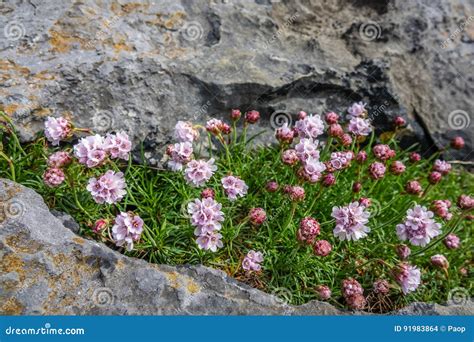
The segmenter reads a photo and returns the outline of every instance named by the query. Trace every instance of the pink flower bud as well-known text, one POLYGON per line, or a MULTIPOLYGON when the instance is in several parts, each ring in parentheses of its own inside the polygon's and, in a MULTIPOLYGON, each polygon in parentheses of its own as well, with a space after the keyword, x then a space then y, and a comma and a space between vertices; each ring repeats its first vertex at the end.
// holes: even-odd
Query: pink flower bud
POLYGON ((442 178, 442 174, 436 171, 432 171, 434 172, 431 172, 428 178, 429 182, 432 184, 436 184, 440 182, 442 178))
POLYGON ((327 123, 327 124, 331 125, 333 124, 337 124, 340 116, 333 112, 329 112, 325 114, 325 119, 327 123))
POLYGON ((316 236, 320 234, 320 225, 317 220, 311 217, 306 217, 301 220, 298 231, 297 232, 297 237, 299 241, 303 243, 312 244, 316 236))
POLYGON ((325 300, 327 300, 331 298, 331 291, 329 287, 324 285, 320 285, 316 287, 316 291, 318 294, 320 299, 325 300))
POLYGON ((375 180, 377 180, 383 178, 385 174, 386 168, 383 163, 377 162, 373 162, 369 167, 369 173, 371 178, 375 180))
POLYGON ((411 153, 409 158, 412 163, 415 163, 421 160, 421 155, 419 153, 413 152, 411 153))
POLYGON ((358 153, 356 157, 357 162, 361 163, 361 164, 365 162, 367 158, 367 153, 365 151, 362 151, 358 152, 358 153))
POLYGON ((295 165, 299 160, 296 150, 292 149, 284 150, 281 156, 282 162, 287 165, 295 165))
POLYGON ((401 260, 406 260, 409 256, 411 253, 411 249, 407 246, 403 244, 396 246, 396 250, 397 254, 401 260))
POLYGON ((58 151, 49 156, 48 161, 48 166, 55 168, 61 168, 66 166, 71 163, 72 159, 69 153, 64 151, 58 151))
POLYGON ((342 136, 344 133, 343 129, 341 125, 337 123, 333 124, 331 124, 328 128, 328 132, 329 136, 334 137, 342 137, 342 136))
POLYGON ((255 124, 260 118, 260 114, 258 111, 254 110, 250 111, 245 114, 245 121, 251 124, 255 124))
POLYGON ((379 279, 375 281, 373 285, 373 289, 374 293, 383 295, 388 294, 390 290, 390 286, 388 282, 386 280, 382 279, 379 279))
POLYGON ((403 173, 406 169, 405 165, 400 161, 393 161, 390 167, 391 172, 395 175, 399 175, 403 173))
POLYGON ((65 178, 64 172, 61 169, 57 168, 48 168, 43 175, 43 179, 45 184, 49 187, 56 187, 60 185, 60 184, 64 182, 65 178))
POLYGON ((266 212, 261 208, 252 208, 249 213, 249 219, 252 225, 258 226, 264 223, 266 219, 266 212))
POLYGON ((277 182, 273 181, 269 181, 266 186, 267 191, 270 192, 276 192, 278 190, 279 186, 277 182))
POLYGON ((458 236, 452 233, 451 233, 447 235, 443 241, 443 242, 448 249, 456 249, 460 247, 460 240, 458 236))
POLYGON ((463 210, 469 210, 473 208, 474 208, 474 198, 467 195, 463 194, 459 196, 457 202, 458 207, 463 210))
POLYGON ((408 192, 406 193, 417 195, 421 193, 423 189, 422 188, 419 182, 415 180, 411 180, 413 181, 408 181, 405 187, 405 190, 408 192))
POLYGON ((277 129, 275 133, 277 140, 281 143, 291 144, 293 140, 295 135, 295 131, 287 126, 288 125, 284 125, 284 126, 277 129))
POLYGON ((99 233, 107 227, 108 223, 108 221, 104 219, 99 219, 95 222, 93 230, 95 233, 99 233))
POLYGON ((355 193, 356 193, 360 192, 362 188, 362 184, 359 182, 355 182, 352 187, 352 191, 355 193))
POLYGON ((363 197, 358 200, 359 204, 365 206, 367 208, 371 206, 371 200, 368 198, 363 197))
POLYGON ((336 178, 333 173, 329 173, 325 175, 324 175, 322 180, 322 184, 327 187, 329 187, 335 184, 336 182, 336 178))
POLYGON ((341 144, 345 147, 350 146, 352 143, 352 139, 350 135, 348 134, 343 134, 340 138, 341 144))
POLYGON ((332 247, 330 243, 326 240, 319 240, 314 243, 313 248, 315 255, 324 257, 325 256, 329 255, 332 249, 332 247))
POLYGON ((207 189, 202 190, 201 194, 201 198, 210 198, 214 199, 215 197, 215 192, 214 190, 210 188, 205 188, 207 189))
POLYGON ((232 109, 231 114, 231 118, 234 122, 235 121, 239 120, 242 114, 240 110, 238 109, 232 109))
POLYGON ((406 125, 406 123, 405 119, 400 116, 398 116, 394 119, 394 123, 396 127, 402 127, 406 125))
POLYGON ((459 136, 457 136, 451 140, 451 147, 455 149, 461 149, 465 146, 465 142, 463 138, 459 136))
POLYGON ((431 263, 435 266, 446 269, 449 267, 449 263, 445 256, 438 254, 431 257, 431 263))
POLYGON ((299 186, 292 186, 289 194, 290 200, 295 202, 302 201, 304 200, 305 196, 305 189, 299 186))

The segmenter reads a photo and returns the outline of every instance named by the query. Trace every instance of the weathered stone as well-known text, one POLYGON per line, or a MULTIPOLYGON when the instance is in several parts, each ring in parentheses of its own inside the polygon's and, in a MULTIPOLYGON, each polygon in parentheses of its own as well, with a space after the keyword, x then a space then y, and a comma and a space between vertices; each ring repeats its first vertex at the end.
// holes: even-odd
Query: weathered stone
POLYGON ((296 114, 301 109, 318 113, 330 110, 342 112, 353 102, 362 100, 368 102, 377 127, 387 130, 394 115, 404 115, 409 121, 407 144, 416 138, 427 148, 434 145, 441 148, 453 135, 463 135, 468 145, 462 152, 449 152, 448 157, 472 159, 473 135, 474 76, 471 71, 474 49, 474 22, 472 2, 463 0, 365 1, 251 1, 89 1, 85 2, 45 0, 37 3, 9 1, 0 3, 1 31, 7 38, 0 40, 0 105, 20 125, 22 138, 31 139, 40 128, 46 115, 68 115, 81 126, 91 126, 99 132, 111 129, 126 129, 137 142, 143 140, 153 159, 159 160, 163 146, 170 142, 170 131, 178 119, 204 121, 206 117, 226 115, 232 107, 260 110, 264 119, 261 125, 268 128, 279 112, 296 114))
MULTIPOLYGON (((339 315, 352 313, 339 310, 325 302, 313 301, 301 306, 290 306, 273 296, 252 288, 229 277, 221 271, 202 266, 173 266, 150 264, 145 261, 125 256, 99 243, 79 237, 63 225, 59 219, 51 214, 41 197, 32 190, 7 180, 0 179, 0 207, 5 214, 0 224, 0 270, 0 314, 24 315, 29 314, 89 315, 102 314, 127 315, 175 315, 179 314, 222 315, 228 314, 249 315, 339 315)), ((402 310, 401 314, 458 315, 473 315, 472 301, 468 300, 466 304, 445 306, 416 303, 402 310)))

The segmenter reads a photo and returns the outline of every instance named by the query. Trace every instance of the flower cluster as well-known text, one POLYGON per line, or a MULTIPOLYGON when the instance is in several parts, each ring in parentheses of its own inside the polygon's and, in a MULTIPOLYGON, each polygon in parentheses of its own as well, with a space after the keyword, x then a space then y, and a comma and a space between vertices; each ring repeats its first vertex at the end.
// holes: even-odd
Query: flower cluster
POLYGON ((370 232, 370 228, 366 226, 370 216, 370 212, 368 212, 366 207, 358 202, 351 202, 348 206, 342 207, 333 207, 331 216, 336 220, 336 225, 333 231, 334 235, 342 241, 347 240, 358 240, 367 236, 367 233, 370 232))
POLYGON ((234 176, 229 176, 222 178, 221 182, 225 191, 226 194, 229 199, 229 200, 234 201, 239 197, 243 197, 247 194, 248 188, 248 187, 243 180, 238 177, 234 176))
POLYGON ((366 305, 366 299, 363 294, 364 291, 360 283, 356 279, 350 278, 343 280, 342 285, 342 294, 346 302, 351 308, 356 309, 363 309, 366 305))
POLYGON ((129 251, 133 249, 134 243, 139 240, 143 230, 144 221, 138 216, 130 212, 122 212, 116 216, 114 224, 112 228, 112 235, 115 242, 117 246, 121 246, 126 245, 126 249, 129 251))
POLYGON ((242 262, 242 266, 244 270, 249 271, 260 271, 261 269, 261 265, 260 265, 263 261, 263 255, 262 253, 258 251, 250 250, 245 257, 242 262))
POLYGON ((215 251, 219 248, 223 247, 223 244, 221 240, 222 236, 219 232, 221 228, 221 224, 224 220, 224 213, 221 211, 222 205, 210 197, 201 199, 203 200, 197 199, 187 205, 188 212, 191 216, 191 224, 195 227, 194 235, 197 237, 196 242, 200 249, 215 251))
POLYGON ((109 169, 106 173, 97 178, 90 178, 87 187, 87 189, 91 194, 96 203, 103 204, 103 203, 112 204, 119 202, 123 197, 126 193, 125 189, 126 185, 124 178, 123 172, 115 172, 109 169))
POLYGON ((60 141, 64 140, 70 137, 72 133, 73 129, 72 124, 66 119, 62 117, 56 118, 52 117, 48 117, 44 124, 44 131, 45 135, 49 142, 54 146, 59 145, 60 141))
POLYGON ((416 246, 424 246, 429 243, 431 239, 441 234, 441 225, 433 220, 434 213, 430 211, 425 207, 416 204, 413 209, 408 209, 405 222, 396 226, 396 231, 400 240, 404 241, 408 240, 412 244, 416 246))
POLYGON ((400 286, 404 294, 415 291, 421 282, 421 273, 418 268, 407 263, 402 263, 395 271, 394 275, 396 280, 400 286))

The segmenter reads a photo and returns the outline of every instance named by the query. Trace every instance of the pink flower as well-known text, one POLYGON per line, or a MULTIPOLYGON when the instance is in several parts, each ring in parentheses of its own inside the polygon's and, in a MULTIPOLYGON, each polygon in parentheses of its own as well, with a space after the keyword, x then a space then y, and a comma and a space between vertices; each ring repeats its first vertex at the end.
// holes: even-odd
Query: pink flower
POLYGON ((64 182, 65 178, 64 172, 61 169, 57 168, 48 168, 43 175, 43 180, 46 185, 50 187, 56 187, 60 185, 60 184, 64 182))
POLYGON ((221 182, 224 188, 226 194, 229 200, 233 201, 237 199, 238 196, 243 197, 247 194, 248 188, 248 187, 243 180, 242 180, 238 177, 232 176, 228 176, 223 178, 222 178, 221 182))
POLYGON ((449 267, 449 263, 445 256, 440 254, 438 254, 433 256, 432 256, 430 260, 431 260, 431 263, 435 266, 446 269, 449 267))
POLYGON ((116 172, 109 170, 107 172, 98 178, 90 178, 87 187, 87 189, 91 194, 96 203, 103 204, 103 203, 112 204, 116 203, 121 200, 126 193, 125 189, 126 185, 122 172, 116 172))
POLYGON ((376 158, 382 161, 385 161, 394 157, 395 155, 395 151, 391 149, 388 145, 383 144, 379 144, 373 147, 373 152, 376 158))
POLYGON ((328 132, 329 136, 334 137, 342 137, 342 136, 344 133, 343 129, 341 125, 337 123, 333 124, 331 124, 328 128, 328 132))
POLYGON ((111 158, 116 158, 124 160, 128 160, 132 145, 128 135, 124 131, 120 131, 115 134, 108 134, 104 142, 104 148, 106 152, 110 154, 111 158))
POLYGON ((194 141, 199 137, 199 133, 193 126, 191 122, 178 121, 175 126, 174 131, 174 135, 175 139, 179 142, 188 142, 192 143, 194 141))
POLYGON ((254 124, 260 119, 260 114, 259 112, 255 110, 251 110, 245 114, 245 120, 247 123, 254 124))
POLYGON ((375 281, 373 285, 373 289, 374 293, 383 295, 388 294, 390 290, 390 286, 388 282, 386 280, 382 279, 379 279, 375 281))
POLYGON ((433 220, 434 214, 425 207, 416 204, 413 209, 408 209, 405 223, 396 225, 397 234, 400 240, 404 241, 409 240, 414 246, 426 246, 431 240, 431 239, 441 234, 441 225, 433 220))
POLYGON ((58 151, 49 156, 47 163, 48 163, 48 166, 55 168, 61 168, 66 166, 71 163, 72 159, 69 153, 64 151, 58 151))
POLYGON ((216 119, 214 118, 207 121, 206 126, 205 125, 207 131, 213 134, 218 135, 222 133, 223 131, 227 129, 227 128, 222 120, 216 119))
POLYGON ((339 119, 339 115, 334 112, 329 112, 325 114, 325 119, 327 123, 327 124, 331 125, 333 124, 337 124, 339 119))
POLYGON ((250 223, 254 225, 254 226, 258 226, 264 223, 266 219, 266 212, 261 208, 252 208, 249 213, 249 219, 250 223))
POLYGON ((439 172, 434 171, 429 174, 428 179, 431 184, 435 184, 439 183, 442 179, 442 174, 439 172))
POLYGON ((99 135, 94 135, 82 138, 79 143, 74 146, 74 153, 77 158, 81 164, 85 165, 90 168, 101 165, 105 160, 107 156, 105 149, 104 143, 104 139, 99 135))
POLYGON ((360 283, 356 280, 352 278, 347 278, 349 279, 344 279, 342 282, 342 295, 346 298, 356 295, 362 295, 364 291, 360 283))
POLYGON ((312 183, 318 182, 320 178, 321 178, 322 174, 326 169, 326 168, 325 164, 319 161, 320 160, 312 157, 309 157, 305 162, 303 168, 302 176, 308 181, 312 183))
POLYGON ((289 128, 287 123, 286 122, 283 126, 277 129, 275 134, 277 139, 280 143, 291 144, 294 138, 295 133, 293 129, 289 128))
POLYGON ((302 119, 298 120, 295 125, 295 129, 301 139, 302 138, 314 139, 323 134, 324 130, 324 124, 319 115, 310 115, 302 119))
POLYGON ((403 244, 401 244, 397 246, 396 249, 397 254, 401 260, 405 260, 408 259, 408 258, 411 253, 411 249, 407 246, 403 244))
POLYGON ((266 188, 268 192, 276 192, 278 190, 279 186, 277 182, 275 181, 270 181, 266 184, 266 188))
POLYGON ((369 220, 370 214, 365 206, 359 204, 359 202, 355 201, 344 207, 333 207, 331 216, 335 219, 336 225, 333 231, 334 235, 342 241, 347 240, 353 240, 355 241, 365 237, 370 230, 366 225, 369 220))
POLYGON ((360 310, 364 309, 367 304, 366 298, 362 295, 357 294, 357 295, 352 296, 345 298, 347 303, 349 307, 356 310, 360 310))
POLYGON ((288 195, 289 193, 290 200, 296 202, 303 201, 305 197, 305 189, 299 186, 292 186, 287 190, 289 190, 288 195))
POLYGON ((322 184, 327 187, 329 187, 335 184, 336 182, 336 178, 333 173, 329 173, 325 175, 324 175, 322 180, 322 184))
POLYGON ((216 252, 218 248, 222 248, 223 244, 221 240, 222 239, 222 235, 216 231, 211 231, 213 232, 207 232, 200 235, 196 238, 196 244, 197 242, 199 248, 205 250, 209 250, 213 252, 216 252))
POLYGON ((432 202, 432 204, 431 208, 436 215, 445 220, 448 221, 452 218, 452 213, 449 212, 449 208, 451 207, 451 202, 448 200, 436 200, 432 202))
POLYGON ((319 160, 320 154, 319 150, 317 149, 319 144, 319 140, 314 140, 307 138, 302 138, 299 142, 295 147, 296 153, 301 162, 305 162, 309 157, 319 160))
POLYGON ((357 162, 362 164, 363 163, 367 160, 367 153, 365 151, 361 151, 357 153, 356 160, 357 162))
POLYGON ((421 160, 421 155, 419 153, 413 152, 412 152, 409 157, 410 161, 413 163, 415 163, 421 160))
POLYGON ((116 216, 114 224, 112 228, 112 235, 115 242, 117 246, 121 246, 126 245, 126 250, 131 251, 134 246, 134 242, 139 240, 143 230, 143 226, 144 222, 139 216, 134 214, 130 212, 122 212, 116 216))
POLYGON ((320 234, 320 225, 317 220, 311 217, 304 217, 300 222, 299 228, 297 232, 297 237, 299 241, 304 243, 311 244, 312 244, 316 236, 320 234))
POLYGON ((289 165, 291 166, 296 164, 299 160, 297 153, 294 149, 288 149, 284 151, 283 151, 281 155, 281 159, 284 164, 289 165))
POLYGON ((207 161, 203 160, 192 160, 186 165, 185 174, 185 178, 188 184, 194 187, 201 187, 212 177, 213 173, 217 170, 217 166, 214 165, 214 159, 212 158, 207 161))
POLYGON ((232 109, 231 114, 231 120, 235 121, 239 120, 242 114, 240 110, 238 109, 232 109))
POLYGON ((465 142, 463 138, 459 136, 457 136, 451 140, 451 147, 455 149, 461 149, 465 146, 465 142))
POLYGON ((58 145, 60 141, 68 138, 72 132, 72 124, 66 119, 62 117, 56 118, 52 117, 48 117, 45 122, 44 127, 45 127, 44 132, 46 137, 54 146, 58 145))
POLYGON ((173 171, 180 171, 183 169, 183 165, 189 162, 191 158, 193 151, 192 142, 181 142, 173 145, 168 146, 167 153, 171 158, 168 162, 168 167, 173 171))
POLYGON ((93 230, 95 233, 99 233, 107 227, 108 223, 108 221, 104 219, 99 219, 94 223, 94 227, 93 230))
POLYGON ((369 135, 372 131, 371 122, 367 119, 363 119, 359 117, 355 117, 350 120, 348 127, 348 131, 353 134, 357 136, 365 136, 369 135))
POLYGON ((245 257, 242 263, 242 266, 244 270, 249 271, 260 271, 261 267, 260 263, 263 262, 263 255, 262 253, 258 251, 250 250, 245 257))
POLYGON ((347 109, 349 118, 351 118, 363 116, 367 113, 367 111, 365 107, 368 104, 361 102, 357 102, 359 103, 354 103, 347 109))
POLYGON ((460 247, 460 238, 456 235, 452 233, 451 233, 447 235, 443 241, 443 242, 448 249, 456 249, 460 247))
POLYGON ((450 172, 452 167, 451 166, 448 162, 447 162, 439 159, 435 160, 433 167, 433 171, 436 171, 442 174, 442 175, 446 175, 450 172))
POLYGON ((214 199, 215 198, 215 194, 214 190, 210 188, 205 188, 201 193, 201 198, 210 198, 214 199))
POLYGON ((320 299, 325 300, 327 300, 331 298, 331 291, 329 287, 324 285, 320 285, 316 287, 316 290, 318 294, 320 299))
POLYGON ((421 193, 422 192, 422 188, 419 182, 415 180, 410 180, 412 181, 408 181, 405 187, 405 189, 409 194, 413 194, 417 195, 421 193))
POLYGON ((330 243, 326 240, 319 240, 314 243, 313 248, 315 255, 324 257, 330 254, 332 247, 330 243))
POLYGON ((331 159, 329 163, 331 168, 332 169, 337 170, 341 170, 346 168, 349 167, 354 155, 351 151, 341 151, 339 152, 332 152, 331 155, 331 159))
POLYGON ((472 197, 468 195, 463 194, 459 196, 457 202, 458 207, 463 210, 469 210, 473 208, 474 208, 474 197, 472 197))
POLYGON ((358 200, 359 204, 367 208, 369 208, 371 205, 371 200, 372 199, 363 197, 358 200))
POLYGON ((373 162, 369 167, 369 173, 372 179, 377 180, 383 178, 385 174, 386 169, 385 165, 379 162, 373 162))
POLYGON ((201 199, 196 199, 188 204, 188 212, 191 216, 191 224, 196 228, 194 232, 195 235, 198 236, 221 229, 221 224, 224 220, 224 213, 220 210, 222 209, 222 205, 210 197, 201 199))
POLYGON ((397 282, 401 287, 402 291, 405 295, 411 292, 415 291, 421 282, 421 274, 420 270, 416 267, 408 264, 409 263, 402 263, 395 272, 395 278, 397 282))
POLYGON ((396 116, 398 117, 395 117, 394 121, 394 125, 397 127, 402 127, 406 125, 406 123, 405 119, 400 116, 396 116))
POLYGON ((390 168, 391 172, 396 175, 399 175, 405 172, 406 168, 402 161, 395 161, 391 164, 390 168))

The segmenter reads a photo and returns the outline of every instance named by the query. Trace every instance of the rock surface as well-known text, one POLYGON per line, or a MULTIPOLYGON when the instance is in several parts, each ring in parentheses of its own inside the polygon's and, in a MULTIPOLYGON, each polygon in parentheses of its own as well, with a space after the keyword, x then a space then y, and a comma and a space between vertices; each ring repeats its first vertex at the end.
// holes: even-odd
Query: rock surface
POLYGON ((0 46, 0 106, 20 125, 22 138, 28 141, 41 127, 46 115, 66 115, 82 126, 94 127, 98 131, 125 129, 138 141, 144 140, 149 156, 159 161, 164 146, 170 142, 170 131, 178 119, 189 119, 202 122, 206 117, 226 115, 232 107, 260 110, 264 118, 262 125, 268 128, 289 119, 288 113, 294 114, 301 110, 317 113, 333 110, 342 112, 354 101, 366 101, 378 128, 389 129, 392 116, 402 115, 410 121, 408 141, 416 137, 427 148, 433 145, 442 146, 454 135, 462 135, 469 145, 461 152, 451 152, 448 157, 473 160, 474 54, 474 8, 471 0, 387 0, 273 1, 267 0, 243 1, 176 1, 172 0, 131 2, 126 0, 87 1, 63 0, 21 1, 7 0, 0 4, 0 46))
MULTIPOLYGON (((326 302, 313 301, 301 306, 290 306, 273 296, 247 286, 227 276, 224 272, 201 266, 183 266, 179 267, 151 264, 145 261, 124 256, 102 244, 81 238, 64 226, 61 220, 52 215, 40 196, 32 190, 7 180, 0 179, 0 270, 0 314, 17 315, 47 314, 52 315, 176 315, 181 314, 218 315, 331 315, 351 314, 347 311, 341 311, 326 302)), ((472 315, 474 311, 473 302, 468 299, 466 304, 445 306, 434 304, 415 303, 399 312, 399 314, 448 315, 472 315)), ((58 216, 68 222, 67 216, 58 216)))

